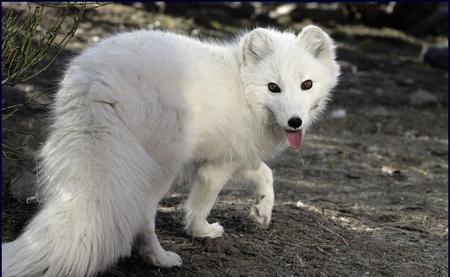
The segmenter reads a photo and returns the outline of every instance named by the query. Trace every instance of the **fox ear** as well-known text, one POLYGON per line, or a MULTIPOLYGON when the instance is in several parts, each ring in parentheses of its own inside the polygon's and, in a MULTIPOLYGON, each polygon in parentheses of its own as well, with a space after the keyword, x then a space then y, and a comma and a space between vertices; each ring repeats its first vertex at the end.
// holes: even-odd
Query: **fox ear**
POLYGON ((301 47, 305 49, 318 59, 324 62, 333 62, 335 58, 335 45, 333 41, 322 29, 318 27, 313 25, 308 26, 303 28, 299 35, 297 36, 297 40, 301 47))
POLYGON ((242 62, 244 66, 250 64, 259 62, 263 59, 273 51, 273 44, 269 34, 264 28, 257 28, 252 31, 243 37, 241 41, 241 48, 242 62))

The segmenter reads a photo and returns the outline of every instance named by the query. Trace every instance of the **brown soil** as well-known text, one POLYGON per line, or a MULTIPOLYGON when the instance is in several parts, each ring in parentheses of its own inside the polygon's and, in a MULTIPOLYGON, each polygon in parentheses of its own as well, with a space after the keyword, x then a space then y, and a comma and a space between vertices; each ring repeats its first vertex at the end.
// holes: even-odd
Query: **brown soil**
MULTIPOLYGON (((275 175, 276 202, 273 213, 273 221, 268 229, 263 229, 250 222, 248 215, 249 207, 254 201, 251 188, 237 183, 229 184, 222 192, 209 218, 211 222, 220 221, 226 231, 225 237, 217 239, 193 239, 183 233, 182 205, 190 186, 176 186, 162 203, 157 218, 158 235, 164 247, 180 254, 184 262, 183 267, 174 269, 160 269, 144 263, 136 254, 122 260, 103 276, 373 276, 447 276, 448 268, 448 75, 446 70, 432 67, 417 60, 422 46, 428 42, 388 29, 375 29, 362 26, 336 26, 328 30, 338 42, 338 59, 343 68, 342 82, 336 90, 328 115, 307 134, 301 154, 288 151, 270 163, 275 175), (410 100, 412 94, 422 90, 432 94, 438 99, 429 103, 411 105, 410 100), (347 115, 342 118, 332 116, 337 109, 345 109, 347 115)), ((3 157, 2 177, 3 187, 3 240, 8 241, 16 237, 37 209, 37 205, 17 201, 10 192, 12 183, 25 172, 35 174, 35 162, 33 156, 46 135, 48 105, 67 60, 81 49, 116 31, 128 30, 140 26, 155 26, 165 30, 181 30, 202 36, 227 37, 237 29, 236 25, 223 20, 206 27, 191 19, 144 12, 143 8, 113 4, 87 13, 86 19, 65 54, 48 70, 30 82, 13 88, 3 87, 3 107, 23 102, 40 90, 49 89, 49 93, 26 106, 4 123, 4 127, 17 132, 3 131, 3 143, 10 146, 18 146, 19 153, 8 152, 8 158, 3 157)), ((306 22, 289 26, 298 31, 306 22)), ((16 192, 28 194, 15 182, 16 192)), ((9 4, 8 8, 21 9, 17 4, 9 4)), ((25 186, 32 187, 33 178, 25 186)))

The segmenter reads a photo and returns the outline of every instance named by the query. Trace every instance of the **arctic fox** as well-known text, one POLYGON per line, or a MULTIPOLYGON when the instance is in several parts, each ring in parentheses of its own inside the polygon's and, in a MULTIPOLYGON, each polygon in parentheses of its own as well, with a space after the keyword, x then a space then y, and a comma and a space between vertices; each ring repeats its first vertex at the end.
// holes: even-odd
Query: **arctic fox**
POLYGON ((139 252, 148 262, 161 267, 181 266, 182 261, 178 254, 162 249, 155 232, 155 216, 158 204, 185 165, 194 162, 199 165, 191 192, 185 204, 185 231, 195 237, 221 237, 224 231, 219 223, 208 223, 207 217, 222 187, 233 177, 255 183, 258 201, 250 210, 250 217, 264 227, 270 223, 274 197, 272 171, 264 162, 288 147, 300 149, 305 131, 324 109, 331 91, 338 82, 339 67, 335 61, 335 46, 331 38, 317 26, 307 26, 298 35, 264 28, 255 29, 226 44, 207 42, 172 33, 142 30, 113 36, 84 51, 71 62, 62 81, 52 109, 53 121, 48 139, 40 152, 43 205, 38 213, 16 240, 3 245, 2 276, 91 276, 108 268, 121 257, 130 255, 133 241, 139 237, 139 252))

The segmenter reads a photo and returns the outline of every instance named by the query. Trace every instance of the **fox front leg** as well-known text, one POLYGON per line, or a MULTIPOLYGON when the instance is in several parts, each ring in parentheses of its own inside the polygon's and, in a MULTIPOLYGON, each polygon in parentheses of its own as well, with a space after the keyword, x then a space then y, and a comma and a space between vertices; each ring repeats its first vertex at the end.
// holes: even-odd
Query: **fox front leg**
POLYGON ((250 218, 257 223, 263 227, 267 228, 270 223, 274 201, 273 176, 272 171, 267 165, 267 164, 261 161, 256 169, 251 169, 245 168, 240 170, 237 177, 241 178, 242 180, 251 182, 256 185, 256 203, 250 209, 250 218))
POLYGON ((231 178, 237 167, 235 164, 216 164, 208 163, 201 166, 198 171, 194 185, 186 202, 185 207, 186 214, 185 221, 185 231, 194 237, 208 237, 212 238, 221 237, 224 231, 221 225, 217 222, 211 224, 207 222, 207 218, 221 189, 231 178))

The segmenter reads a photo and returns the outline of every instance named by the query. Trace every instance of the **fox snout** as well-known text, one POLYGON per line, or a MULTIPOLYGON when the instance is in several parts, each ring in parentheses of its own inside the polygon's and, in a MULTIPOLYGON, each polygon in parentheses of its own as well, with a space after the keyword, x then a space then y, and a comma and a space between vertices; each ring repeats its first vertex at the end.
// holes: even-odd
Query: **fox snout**
POLYGON ((302 122, 301 118, 300 118, 296 116, 293 117, 288 120, 288 126, 292 128, 297 129, 302 126, 302 122))

